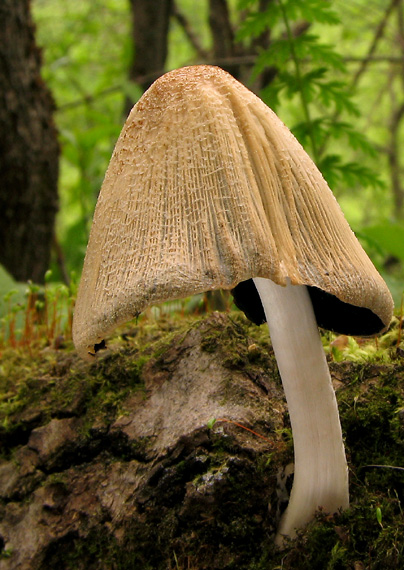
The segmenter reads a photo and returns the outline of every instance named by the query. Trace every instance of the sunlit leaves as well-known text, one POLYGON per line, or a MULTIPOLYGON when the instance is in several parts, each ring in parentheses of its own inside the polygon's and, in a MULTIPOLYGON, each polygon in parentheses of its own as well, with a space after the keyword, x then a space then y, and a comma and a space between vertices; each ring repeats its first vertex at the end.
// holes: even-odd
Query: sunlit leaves
POLYGON ((243 22, 238 31, 237 38, 239 41, 253 37, 257 37, 266 30, 274 28, 280 18, 280 13, 279 8, 276 2, 269 2, 264 12, 257 10, 257 0, 239 0, 238 9, 242 12, 247 9, 243 22))
POLYGON ((57 0, 36 0, 33 5, 38 40, 43 49, 44 65, 44 78, 52 91, 57 110, 55 114, 62 151, 60 166, 61 174, 59 183, 60 213, 57 220, 57 234, 64 251, 66 265, 68 270, 81 266, 87 240, 89 226, 98 192, 113 148, 122 125, 125 98, 137 98, 137 92, 127 80, 128 66, 133 53, 130 32, 130 7, 127 0, 97 0, 77 2, 61 2, 57 0))
POLYGON ((379 188, 381 183, 374 171, 363 165, 357 162, 344 162, 339 155, 327 154, 320 161, 319 168, 330 186, 334 188, 337 193, 339 188, 342 186, 350 186, 355 187, 359 179, 364 186, 379 188))
POLYGON ((267 26, 271 31, 271 41, 268 49, 262 51, 257 58, 254 70, 255 77, 269 67, 277 70, 273 81, 262 90, 261 97, 278 113, 287 101, 301 106, 300 121, 289 126, 306 149, 310 152, 330 184, 353 188, 359 186, 380 187, 381 183, 378 176, 366 166, 358 162, 359 154, 374 156, 374 147, 366 137, 355 129, 354 120, 361 115, 354 100, 343 59, 332 44, 322 42, 313 30, 314 25, 338 25, 339 20, 330 3, 319 0, 274 0, 263 13, 259 8, 259 1, 243 0, 239 4, 248 12, 239 37, 245 37, 249 34, 255 36, 263 32, 267 26), (355 154, 355 160, 346 160, 334 149, 336 141, 350 148, 355 154))
POLYGON ((332 3, 321 0, 294 0, 285 2, 284 3, 287 12, 288 19, 302 19, 311 22, 317 22, 330 25, 335 25, 340 23, 338 16, 332 8, 332 3))
MULTIPOLYGON (((282 20, 281 7, 279 0, 269 2, 264 12, 257 10, 258 4, 257 0, 239 0, 238 5, 238 10, 247 12, 243 25, 239 31, 238 39, 255 37, 268 28, 274 29, 278 22, 282 20)), ((316 22, 331 25, 335 25, 340 23, 338 16, 332 8, 331 3, 320 0, 284 0, 282 4, 289 21, 305 20, 309 22, 316 22)))
POLYGON ((359 112, 348 91, 346 83, 342 81, 325 80, 326 70, 321 70, 324 71, 322 78, 318 80, 315 76, 312 82, 316 88, 319 100, 327 109, 333 108, 338 114, 345 111, 352 115, 359 116, 359 112))

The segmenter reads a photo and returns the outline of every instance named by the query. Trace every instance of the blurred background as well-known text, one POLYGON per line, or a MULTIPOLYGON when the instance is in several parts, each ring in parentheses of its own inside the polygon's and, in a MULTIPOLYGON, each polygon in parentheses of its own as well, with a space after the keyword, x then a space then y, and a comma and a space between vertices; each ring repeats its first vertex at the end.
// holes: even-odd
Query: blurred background
POLYGON ((165 0, 0 0, 0 293, 4 294, 18 281, 69 283, 79 278, 96 200, 115 143, 130 108, 157 77, 168 70, 186 65, 207 63, 221 66, 260 96, 292 130, 323 173, 359 239, 388 284, 399 307, 404 287, 404 129, 404 0, 165 0))

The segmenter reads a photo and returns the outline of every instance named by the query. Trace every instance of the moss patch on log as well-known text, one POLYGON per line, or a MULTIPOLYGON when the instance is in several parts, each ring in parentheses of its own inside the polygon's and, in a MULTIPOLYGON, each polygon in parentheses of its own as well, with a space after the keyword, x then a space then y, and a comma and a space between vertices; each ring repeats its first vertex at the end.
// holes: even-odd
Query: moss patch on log
POLYGON ((338 339, 324 334, 324 344, 329 349, 330 370, 337 394, 350 471, 351 508, 332 517, 323 512, 280 552, 273 546, 273 536, 291 484, 293 449, 286 406, 266 327, 254 327, 240 313, 214 314, 201 318, 144 320, 121 331, 91 365, 79 361, 71 347, 29 354, 11 349, 3 352, 0 367, 0 570, 71 568, 79 570, 150 569, 239 570, 298 569, 398 569, 404 566, 403 542, 404 446, 404 360, 398 320, 382 340, 364 343, 339 344, 338 353, 331 346, 338 339))

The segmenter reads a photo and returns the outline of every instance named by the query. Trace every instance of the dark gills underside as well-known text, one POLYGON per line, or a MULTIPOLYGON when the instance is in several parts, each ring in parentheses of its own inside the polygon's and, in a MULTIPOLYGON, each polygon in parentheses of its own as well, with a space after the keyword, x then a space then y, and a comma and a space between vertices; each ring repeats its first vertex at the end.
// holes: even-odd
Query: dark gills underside
MULTIPOLYGON (((340 300, 336 297, 318 288, 309 286, 308 289, 318 326, 322 328, 342 334, 354 336, 371 336, 376 334, 382 330, 385 326, 381 319, 369 309, 352 305, 344 302, 340 300)), ((258 325, 265 323, 266 319, 261 301, 257 290, 252 279, 249 279, 238 284, 232 291, 235 303, 238 308, 244 312, 248 319, 258 325)))

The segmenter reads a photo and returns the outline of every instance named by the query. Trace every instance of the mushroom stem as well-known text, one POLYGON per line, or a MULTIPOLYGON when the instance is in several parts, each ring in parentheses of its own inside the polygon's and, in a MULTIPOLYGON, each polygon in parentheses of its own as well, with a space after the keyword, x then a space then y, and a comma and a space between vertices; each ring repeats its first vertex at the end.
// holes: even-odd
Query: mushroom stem
POLYGON ((275 542, 282 545, 284 535, 294 537, 296 529, 303 527, 320 507, 326 512, 333 513, 349 506, 348 473, 336 398, 309 295, 306 286, 291 285, 288 279, 286 287, 278 285, 270 280, 262 278, 255 278, 254 282, 260 296, 267 320, 272 343, 284 389, 288 406, 294 442, 294 457, 295 465, 293 485, 288 506, 281 518, 275 542))

